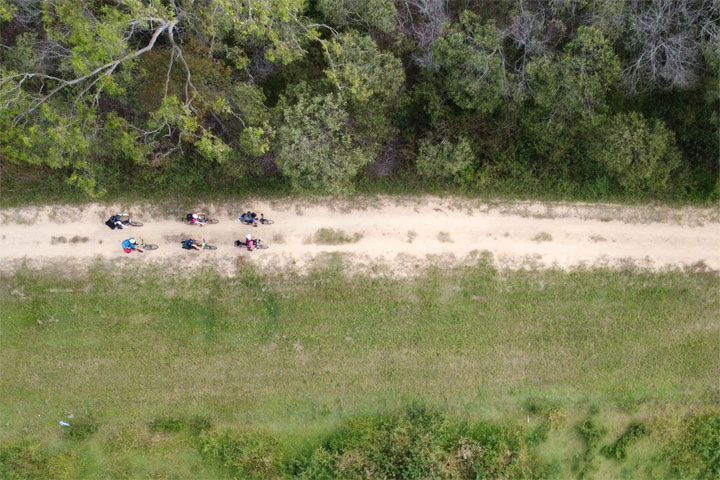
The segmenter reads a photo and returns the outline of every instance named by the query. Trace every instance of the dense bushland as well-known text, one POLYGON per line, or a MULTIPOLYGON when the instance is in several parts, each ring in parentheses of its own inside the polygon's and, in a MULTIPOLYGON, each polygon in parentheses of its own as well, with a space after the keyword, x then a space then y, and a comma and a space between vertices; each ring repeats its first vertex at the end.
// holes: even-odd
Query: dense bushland
POLYGON ((205 1, 121 0, 112 4, 62 0, 49 4, 32 0, 0 0, 0 179, 6 198, 36 192, 69 195, 68 182, 82 196, 133 191, 247 190, 262 185, 271 190, 345 194, 357 188, 402 189, 460 189, 472 194, 497 193, 594 198, 608 197, 717 199, 720 139, 718 111, 720 104, 720 6, 716 0, 659 0, 635 2, 620 0, 468 0, 371 0, 209 0, 205 1))

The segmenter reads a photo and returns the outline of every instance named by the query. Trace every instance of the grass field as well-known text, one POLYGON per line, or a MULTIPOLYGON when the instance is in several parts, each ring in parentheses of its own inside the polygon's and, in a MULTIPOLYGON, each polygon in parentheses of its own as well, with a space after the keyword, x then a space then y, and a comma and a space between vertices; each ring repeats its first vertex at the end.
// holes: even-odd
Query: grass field
POLYGON ((0 418, 5 476, 34 470, 37 478, 115 477, 208 478, 248 474, 217 445, 227 440, 223 432, 254 432, 278 450, 273 469, 253 469, 261 477, 285 475, 312 477, 296 459, 322 444, 332 451, 326 440, 349 428, 347 422, 375 415, 401 415, 410 408, 438 412, 445 420, 506 426, 522 438, 522 446, 542 469, 510 471, 510 476, 579 477, 587 468, 586 476, 642 478, 720 474, 720 457, 694 452, 678 447, 691 429, 710 428, 703 438, 720 438, 720 385, 720 276, 702 271, 647 272, 598 270, 498 272, 483 258, 475 266, 451 271, 429 269, 409 281, 345 275, 341 259, 331 257, 326 266, 305 276, 260 274, 249 268, 236 278, 223 278, 211 270, 166 274, 160 270, 112 269, 99 263, 85 273, 25 269, 2 278, 0 318, 1 338, 0 418), (610 447, 628 431, 627 449, 610 447), (59 419, 76 425, 68 429, 58 425, 59 419), (711 420, 692 427, 702 414, 711 420), (628 430, 635 421, 646 427, 628 430))

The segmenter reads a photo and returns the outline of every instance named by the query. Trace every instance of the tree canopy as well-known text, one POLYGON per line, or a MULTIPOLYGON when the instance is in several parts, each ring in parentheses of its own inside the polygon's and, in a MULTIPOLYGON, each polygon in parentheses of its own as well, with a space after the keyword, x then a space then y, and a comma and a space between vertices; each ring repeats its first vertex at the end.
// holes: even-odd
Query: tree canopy
POLYGON ((514 2, 425 0, 314 0, 118 0, 114 2, 0 0, 0 166, 3 182, 35 176, 60 178, 93 197, 121 188, 128 177, 139 187, 151 184, 192 186, 211 178, 230 182, 274 176, 297 191, 349 193, 360 179, 394 175, 478 191, 507 184, 530 194, 534 189, 652 195, 691 195, 704 199, 718 197, 720 165, 720 3, 716 0, 654 0, 649 2, 520 0, 514 2))

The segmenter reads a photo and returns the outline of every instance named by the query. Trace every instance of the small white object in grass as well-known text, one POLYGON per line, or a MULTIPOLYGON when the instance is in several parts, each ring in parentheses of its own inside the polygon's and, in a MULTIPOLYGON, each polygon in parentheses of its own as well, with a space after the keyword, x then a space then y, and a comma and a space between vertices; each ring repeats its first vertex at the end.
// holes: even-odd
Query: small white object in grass
POLYGON ((70 427, 70 424, 66 422, 62 421, 59 421, 59 423, 61 426, 70 427))
POLYGON ((528 414, 527 419, 527 423, 530 423, 530 419, 528 414))

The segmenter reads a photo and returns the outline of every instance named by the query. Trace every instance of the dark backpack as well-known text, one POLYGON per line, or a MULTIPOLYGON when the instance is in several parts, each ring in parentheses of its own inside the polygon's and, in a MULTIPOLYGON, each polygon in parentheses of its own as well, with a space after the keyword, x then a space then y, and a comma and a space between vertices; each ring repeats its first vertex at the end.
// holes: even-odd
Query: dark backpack
POLYGON ((188 222, 191 222, 193 219, 193 214, 191 213, 189 214, 187 214, 186 218, 188 222))
POLYGON ((111 216, 105 223, 107 226, 113 230, 116 228, 115 221, 115 216, 111 216))

